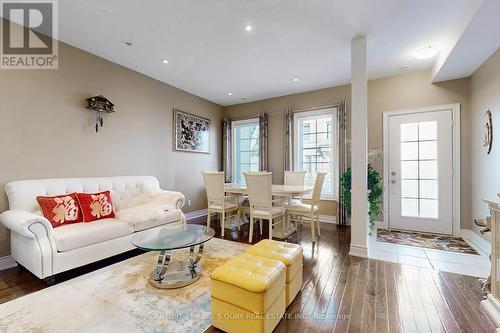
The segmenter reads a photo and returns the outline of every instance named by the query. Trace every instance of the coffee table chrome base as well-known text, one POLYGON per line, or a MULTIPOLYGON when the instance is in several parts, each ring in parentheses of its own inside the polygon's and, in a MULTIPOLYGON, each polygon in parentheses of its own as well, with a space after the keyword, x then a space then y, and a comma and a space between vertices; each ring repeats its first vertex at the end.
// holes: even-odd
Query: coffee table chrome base
POLYGON ((150 283, 155 287, 163 289, 174 289, 187 286, 198 280, 201 276, 201 267, 197 266, 203 252, 203 244, 201 244, 195 256, 195 249, 194 245, 190 247, 189 260, 183 261, 177 261, 171 262, 171 252, 165 250, 160 252, 157 262, 156 268, 150 273, 150 283))

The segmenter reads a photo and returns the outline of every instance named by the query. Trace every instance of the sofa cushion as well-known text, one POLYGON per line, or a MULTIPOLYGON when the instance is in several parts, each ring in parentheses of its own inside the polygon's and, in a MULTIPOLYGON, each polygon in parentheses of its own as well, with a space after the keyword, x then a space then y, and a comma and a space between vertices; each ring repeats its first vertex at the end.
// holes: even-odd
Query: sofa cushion
POLYGON ((121 222, 132 226, 135 232, 148 229, 158 226, 175 222, 181 221, 181 210, 172 206, 153 204, 148 204, 122 209, 117 212, 117 217, 121 222))
POLYGON ((116 219, 104 219, 93 222, 85 223, 79 223, 64 225, 54 229, 54 237, 58 251, 63 252, 79 248, 132 234, 134 230, 132 226, 126 223, 123 223, 116 219))
POLYGON ((44 216, 51 224, 55 228, 65 224, 82 222, 83 218, 81 210, 78 202, 76 193, 73 193, 56 196, 38 196, 36 199, 44 216))
POLYGON ((110 191, 105 191, 103 192, 90 194, 86 193, 77 193, 77 197, 83 214, 83 218, 84 222, 90 222, 102 219, 111 218, 115 217, 110 191))

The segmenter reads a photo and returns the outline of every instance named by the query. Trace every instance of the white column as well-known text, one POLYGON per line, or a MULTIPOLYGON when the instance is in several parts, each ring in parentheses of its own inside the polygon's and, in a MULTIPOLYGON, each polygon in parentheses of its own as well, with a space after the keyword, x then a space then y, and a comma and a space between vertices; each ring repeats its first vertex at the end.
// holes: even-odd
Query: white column
POLYGON ((359 37, 351 40, 351 92, 352 106, 351 110, 352 114, 351 123, 351 158, 352 178, 351 201, 351 234, 350 255, 367 258, 368 211, 367 190, 367 78, 367 60, 366 37, 359 37))

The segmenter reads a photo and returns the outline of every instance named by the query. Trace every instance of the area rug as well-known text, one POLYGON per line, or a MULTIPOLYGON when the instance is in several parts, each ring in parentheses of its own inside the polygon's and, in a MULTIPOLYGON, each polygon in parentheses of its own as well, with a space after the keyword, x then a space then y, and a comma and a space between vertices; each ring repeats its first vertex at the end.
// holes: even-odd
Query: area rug
MULTIPOLYGON (((227 260, 243 252, 248 245, 219 239, 213 239, 206 243, 201 263, 202 269, 202 277, 192 285, 182 288, 173 290, 157 289, 149 284, 148 278, 157 260, 157 252, 146 253, 28 295, 0 305, 0 332, 86 332, 101 333, 107 332, 188 333, 199 333, 204 331, 211 325, 210 286, 210 272, 227 260)), ((173 259, 186 255, 186 251, 173 251, 173 259)))
POLYGON ((478 252, 461 238, 456 237, 415 232, 381 229, 377 229, 377 241, 403 245, 413 246, 446 251, 470 254, 479 255, 478 252))

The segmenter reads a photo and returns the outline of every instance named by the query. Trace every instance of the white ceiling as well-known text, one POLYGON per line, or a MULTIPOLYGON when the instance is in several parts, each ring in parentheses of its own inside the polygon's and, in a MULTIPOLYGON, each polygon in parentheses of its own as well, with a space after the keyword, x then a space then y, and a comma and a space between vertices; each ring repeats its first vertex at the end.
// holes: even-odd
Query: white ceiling
POLYGON ((243 0, 160 0, 138 1, 103 0, 60 0, 59 5, 59 39, 72 45, 222 105, 242 103, 242 97, 250 101, 350 83, 350 42, 353 37, 363 34, 368 36, 368 64, 369 78, 378 78, 401 73, 400 65, 412 65, 410 71, 432 68, 434 60, 417 60, 410 55, 414 49, 425 44, 453 45, 483 0, 243 0), (247 24, 254 26, 251 32, 244 31, 247 24), (133 46, 125 46, 124 41, 131 41, 133 46), (161 63, 164 58, 168 59, 168 64, 161 63), (299 78, 298 82, 292 82, 295 77, 299 78))
POLYGON ((484 0, 474 16, 468 23, 465 29, 454 44, 447 53, 445 49, 440 55, 434 65, 432 75, 432 81, 436 82, 465 77, 467 77, 474 73, 482 63, 488 59, 500 46, 500 21, 498 18, 500 11, 500 1, 496 0, 484 0))

